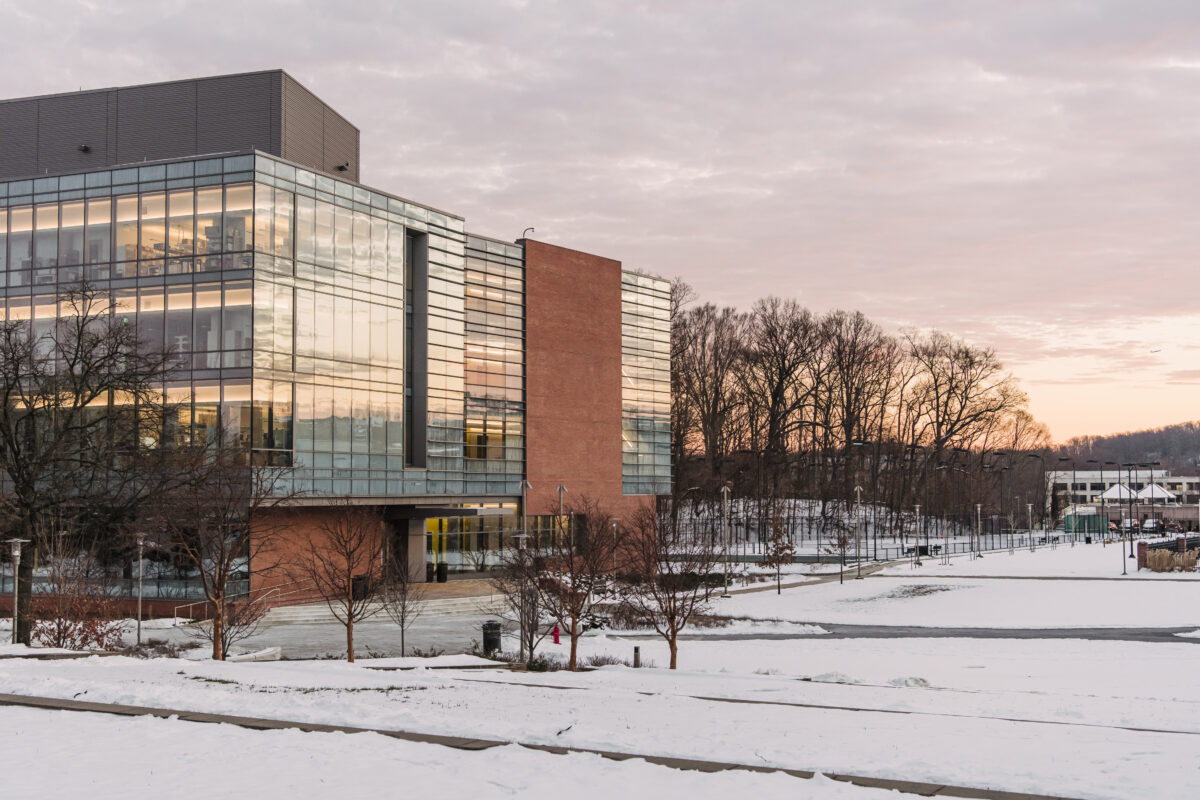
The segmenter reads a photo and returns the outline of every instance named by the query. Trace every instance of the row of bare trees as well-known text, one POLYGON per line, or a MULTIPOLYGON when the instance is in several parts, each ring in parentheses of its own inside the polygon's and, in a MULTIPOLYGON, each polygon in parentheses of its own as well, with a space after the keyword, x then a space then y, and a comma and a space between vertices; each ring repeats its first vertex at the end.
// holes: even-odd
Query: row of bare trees
POLYGON ((676 281, 672 305, 673 457, 676 501, 714 500, 722 485, 761 506, 756 515, 767 524, 784 498, 804 498, 844 508, 861 486, 869 503, 899 512, 920 503, 950 513, 979 502, 995 512, 1010 516, 1020 495, 1040 510, 1048 432, 1027 411, 1027 398, 991 348, 975 346, 938 331, 909 331, 893 336, 860 312, 834 311, 818 315, 793 301, 772 297, 760 300, 748 311, 696 302, 691 287, 676 281))
POLYGON ((714 536, 695 536, 679 527, 673 517, 648 506, 637 507, 627 521, 618 521, 599 501, 583 497, 566 508, 571 525, 539 542, 538 547, 517 547, 502 554, 502 568, 491 580, 519 631, 521 660, 533 659, 536 646, 551 625, 558 627, 569 641, 567 668, 574 671, 579 665, 578 644, 582 634, 614 617, 655 631, 666 642, 670 655, 669 668, 677 668, 679 634, 706 609, 714 587, 714 570, 721 556, 714 536))

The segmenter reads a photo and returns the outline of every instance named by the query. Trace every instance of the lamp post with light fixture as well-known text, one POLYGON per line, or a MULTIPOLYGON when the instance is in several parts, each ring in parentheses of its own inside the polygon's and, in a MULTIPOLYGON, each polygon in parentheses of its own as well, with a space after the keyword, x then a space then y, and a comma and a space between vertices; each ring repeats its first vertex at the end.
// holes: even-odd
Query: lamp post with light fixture
POLYGON ((18 631, 18 621, 19 617, 18 608, 18 579, 22 545, 29 542, 30 540, 18 538, 11 538, 7 540, 10 545, 11 552, 13 582, 12 593, 12 644, 19 644, 18 631))

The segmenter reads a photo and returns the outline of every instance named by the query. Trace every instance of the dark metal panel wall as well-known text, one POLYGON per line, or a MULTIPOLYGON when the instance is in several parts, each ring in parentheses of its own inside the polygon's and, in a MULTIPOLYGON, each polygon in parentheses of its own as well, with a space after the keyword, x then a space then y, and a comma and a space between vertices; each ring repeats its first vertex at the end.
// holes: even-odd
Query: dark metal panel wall
POLYGON ((183 82, 124 88, 116 90, 118 97, 117 126, 117 152, 113 163, 124 164, 196 154, 196 81, 183 82))
POLYGON ((0 106, 0 177, 37 174, 37 144, 38 108, 36 100, 16 103, 10 103, 0 106))
POLYGON ((359 133, 357 129, 304 87, 285 74, 283 84, 283 157, 357 182, 359 178, 359 133), (345 164, 346 170, 337 169, 345 164))
POLYGON ((293 160, 310 167, 357 180, 359 135, 356 128, 282 71, 261 72, 0 102, 0 179, 95 169, 144 161, 256 149, 293 160), (337 171, 338 164, 349 164, 346 171, 337 171), (79 145, 88 145, 89 153, 80 152, 79 145))
POLYGON ((313 94, 285 74, 283 84, 283 150, 282 157, 300 163, 325 171, 322 140, 324 135, 323 112, 324 104, 313 94))
POLYGON ((256 149, 276 155, 283 155, 277 135, 273 137, 271 107, 271 74, 258 73, 197 81, 195 124, 196 132, 195 153, 212 153, 256 149))
POLYGON ((37 163, 40 172, 82 171, 91 168, 96 162, 107 163, 110 158, 108 128, 109 112, 107 97, 102 93, 88 93, 83 95, 54 97, 38 100, 37 163), (89 152, 81 152, 80 147, 87 147, 89 152))

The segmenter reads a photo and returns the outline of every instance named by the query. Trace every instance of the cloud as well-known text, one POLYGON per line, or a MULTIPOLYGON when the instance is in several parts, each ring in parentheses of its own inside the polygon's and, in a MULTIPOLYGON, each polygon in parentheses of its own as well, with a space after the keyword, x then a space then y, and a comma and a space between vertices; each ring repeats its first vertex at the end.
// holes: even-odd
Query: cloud
MULTIPOLYGON (((1016 3, 890 2, 551 2, 331 3, 128 2, 115 5, 0 2, 6 21, 0 53, 0 97, 283 66, 362 129, 364 182, 465 216, 472 231, 508 238, 532 224, 545 239, 619 258, 628 265, 690 280, 704 299, 746 307, 765 293, 791 294, 814 309, 857 308, 887 327, 938 327, 989 345, 1031 382, 1052 369, 1069 384, 1109 380, 1113 370, 1186 372, 1188 365, 1179 347, 1157 369, 1138 356, 1159 344, 1137 339, 1147 318, 1183 321, 1200 292, 1195 261, 1199 249, 1200 95, 1200 6, 1170 2, 1016 3)), ((1117 408, 1088 424, 1128 428, 1117 408)))

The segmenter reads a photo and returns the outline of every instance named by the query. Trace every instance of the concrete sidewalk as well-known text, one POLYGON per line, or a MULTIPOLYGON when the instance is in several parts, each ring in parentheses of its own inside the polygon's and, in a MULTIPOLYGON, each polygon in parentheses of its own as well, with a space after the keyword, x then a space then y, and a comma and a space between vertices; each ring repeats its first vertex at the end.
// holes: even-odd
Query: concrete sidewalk
MULTIPOLYGON (((475 751, 514 744, 530 749, 554 754, 587 753, 618 761, 636 759, 674 769, 716 772, 733 770, 766 773, 780 772, 802 779, 812 779, 816 773, 812 771, 768 767, 702 760, 676 758, 585 748, 576 748, 528 743, 323 724, 185 711, 173 709, 125 705, 8 694, 0 694, 0 706, 19 706, 43 709, 112 714, 126 716, 172 717, 191 722, 230 724, 253 730, 273 730, 290 729, 310 732, 374 733, 402 740, 440 745, 462 750, 475 751)), ((1042 795, 841 774, 823 773, 825 777, 859 786, 894 790, 923 797, 949 797, 988 800, 1075 800, 1060 796, 1042 795)))

